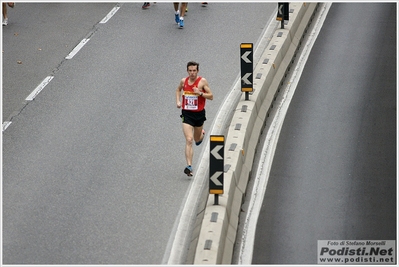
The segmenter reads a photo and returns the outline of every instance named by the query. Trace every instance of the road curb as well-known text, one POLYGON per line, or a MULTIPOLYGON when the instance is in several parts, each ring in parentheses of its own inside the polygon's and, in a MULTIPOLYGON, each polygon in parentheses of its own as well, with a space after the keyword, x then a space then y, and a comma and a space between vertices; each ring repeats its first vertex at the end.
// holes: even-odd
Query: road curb
POLYGON ((238 226, 240 212, 249 178, 252 171, 253 162, 258 142, 271 108, 273 108, 273 102, 297 52, 304 36, 317 8, 318 3, 308 3, 292 2, 290 6, 290 19, 283 29, 277 29, 256 66, 253 73, 254 80, 253 85, 254 91, 247 101, 243 94, 236 107, 230 124, 225 142, 224 162, 225 166, 224 181, 224 194, 219 196, 219 205, 214 205, 214 196, 209 194, 205 209, 202 211, 203 217, 201 225, 196 225, 190 248, 195 248, 195 255, 192 264, 231 264, 238 226))

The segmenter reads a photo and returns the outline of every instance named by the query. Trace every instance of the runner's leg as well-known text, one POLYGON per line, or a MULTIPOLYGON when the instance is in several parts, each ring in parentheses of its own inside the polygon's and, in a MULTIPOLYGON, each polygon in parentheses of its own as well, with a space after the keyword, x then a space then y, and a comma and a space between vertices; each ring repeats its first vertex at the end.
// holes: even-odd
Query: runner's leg
POLYGON ((204 138, 203 131, 203 126, 198 126, 200 127, 194 127, 194 140, 196 143, 200 141, 204 138))
POLYGON ((185 15, 186 9, 188 5, 188 3, 186 2, 182 2, 180 6, 180 9, 181 17, 184 17, 185 15))
POLYGON ((2 9, 3 19, 7 19, 8 18, 7 15, 7 6, 6 2, 3 2, 2 5, 2 9))
POLYGON ((177 12, 179 9, 179 2, 173 2, 174 10, 177 12))
POLYGON ((185 149, 185 153, 187 164, 188 165, 192 165, 193 151, 193 146, 192 148, 193 140, 193 129, 194 127, 186 123, 183 123, 183 130, 186 141, 185 149))

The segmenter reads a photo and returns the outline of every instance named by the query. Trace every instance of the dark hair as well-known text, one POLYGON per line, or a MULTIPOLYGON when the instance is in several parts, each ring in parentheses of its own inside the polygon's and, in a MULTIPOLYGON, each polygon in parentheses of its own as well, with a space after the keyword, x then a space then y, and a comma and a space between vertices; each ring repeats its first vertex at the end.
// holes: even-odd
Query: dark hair
POLYGON ((197 66, 197 70, 199 71, 199 63, 198 63, 194 61, 191 61, 187 63, 187 69, 188 71, 188 67, 191 66, 197 66))

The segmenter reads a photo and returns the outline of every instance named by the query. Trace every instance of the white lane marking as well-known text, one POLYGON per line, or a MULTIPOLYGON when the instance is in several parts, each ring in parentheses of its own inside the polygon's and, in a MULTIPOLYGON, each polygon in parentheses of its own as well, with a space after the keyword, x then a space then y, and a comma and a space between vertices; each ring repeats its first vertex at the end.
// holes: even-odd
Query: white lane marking
MULTIPOLYGON (((91 38, 85 38, 70 52, 71 53, 64 58, 66 59, 72 59, 81 49, 90 39, 91 38)), ((120 7, 114 7, 100 22, 101 24, 105 23, 118 11, 120 7)))
POLYGON ((254 182, 253 190, 248 209, 248 212, 244 224, 238 260, 239 265, 252 265, 253 250, 256 228, 259 215, 262 205, 272 164, 277 143, 284 119, 302 73, 306 62, 323 24, 326 17, 331 6, 331 3, 326 3, 320 6, 321 12, 304 47, 294 71, 290 76, 290 79, 284 93, 283 98, 277 109, 276 114, 272 121, 264 142, 254 182))
POLYGON ((5 121, 4 123, 3 121, 2 128, 3 133, 12 122, 10 121, 5 121))
POLYGON ((27 101, 31 101, 32 100, 42 91, 44 87, 48 85, 48 83, 55 77, 53 76, 47 76, 32 92, 26 99, 27 101))
POLYGON ((103 18, 104 19, 99 22, 101 23, 105 23, 118 11, 120 7, 115 7, 103 18))
MULTIPOLYGON (((45 78, 32 92, 25 100, 27 101, 31 101, 43 90, 45 86, 47 86, 50 81, 55 77, 51 75, 45 78)), ((80 50, 90 39, 88 38, 83 40, 64 58, 67 59, 72 59, 80 50)), ((103 19, 100 23, 105 23, 118 11, 120 7, 114 7, 103 19)), ((2 125, 2 131, 5 131, 11 123, 11 121, 4 121, 2 125)))
POLYGON ((83 39, 70 53, 70 54, 65 57, 65 59, 72 59, 80 50, 90 39, 83 39))

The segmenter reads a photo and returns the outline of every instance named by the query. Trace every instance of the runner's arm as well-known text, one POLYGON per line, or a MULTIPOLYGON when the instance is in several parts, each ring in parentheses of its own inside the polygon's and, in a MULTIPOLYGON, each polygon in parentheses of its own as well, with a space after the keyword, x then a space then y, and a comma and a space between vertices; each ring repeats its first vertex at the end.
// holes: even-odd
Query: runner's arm
POLYGON ((183 79, 182 79, 179 84, 179 85, 176 90, 176 104, 177 108, 181 108, 181 100, 180 102, 181 96, 181 91, 183 88, 183 83, 184 85, 183 79))
POLYGON ((202 98, 203 97, 209 100, 213 100, 213 94, 206 79, 204 78, 202 78, 201 83, 202 83, 202 87, 203 91, 206 91, 202 94, 202 98))

